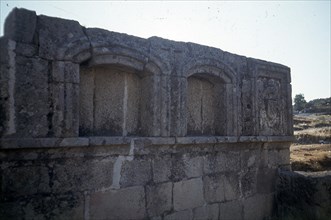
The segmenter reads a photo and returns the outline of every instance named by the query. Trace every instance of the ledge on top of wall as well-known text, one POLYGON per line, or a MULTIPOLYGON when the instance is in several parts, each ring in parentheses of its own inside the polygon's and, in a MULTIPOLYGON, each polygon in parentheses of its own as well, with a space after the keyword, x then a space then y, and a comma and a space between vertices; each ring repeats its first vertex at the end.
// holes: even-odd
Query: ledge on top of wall
POLYGON ((134 141, 143 141, 146 146, 151 145, 181 145, 200 144, 245 143, 257 143, 280 142, 294 142, 294 136, 243 136, 239 137, 231 136, 221 136, 199 137, 103 137, 99 137, 89 137, 67 138, 6 138, 0 139, 0 149, 18 149, 41 148, 55 148, 78 147, 92 147, 103 146, 128 145, 134 141))

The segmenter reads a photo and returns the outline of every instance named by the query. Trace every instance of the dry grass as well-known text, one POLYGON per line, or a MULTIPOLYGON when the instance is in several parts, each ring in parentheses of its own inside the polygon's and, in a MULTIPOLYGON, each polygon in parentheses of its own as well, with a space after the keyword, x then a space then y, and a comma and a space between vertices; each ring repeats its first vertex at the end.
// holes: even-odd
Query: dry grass
POLYGON ((293 170, 308 171, 316 171, 331 170, 331 115, 304 115, 294 116, 294 134, 297 140, 298 141, 291 146, 291 162, 293 170))
POLYGON ((331 144, 314 144, 312 145, 292 145, 290 151, 291 149, 291 160, 292 168, 293 170, 302 171, 318 171, 331 170, 331 144))

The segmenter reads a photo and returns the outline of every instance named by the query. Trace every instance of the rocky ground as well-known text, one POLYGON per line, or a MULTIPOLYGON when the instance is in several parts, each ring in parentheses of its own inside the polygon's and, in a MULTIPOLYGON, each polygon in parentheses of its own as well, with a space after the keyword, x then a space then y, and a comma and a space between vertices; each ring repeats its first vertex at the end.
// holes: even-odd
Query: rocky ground
POLYGON ((331 115, 313 114, 299 114, 294 116, 294 134, 297 140, 291 147, 291 158, 292 170, 301 171, 318 171, 331 170, 331 115))

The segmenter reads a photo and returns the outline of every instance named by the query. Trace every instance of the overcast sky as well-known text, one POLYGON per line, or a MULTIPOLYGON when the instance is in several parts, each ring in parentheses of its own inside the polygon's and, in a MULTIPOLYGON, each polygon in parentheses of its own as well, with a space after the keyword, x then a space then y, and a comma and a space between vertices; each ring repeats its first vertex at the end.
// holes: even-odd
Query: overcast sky
POLYGON ((25 8, 35 11, 40 14, 76 20, 82 25, 88 27, 97 27, 146 38, 153 36, 157 36, 177 41, 192 42, 219 48, 223 50, 242 55, 284 64, 291 68, 293 97, 299 93, 304 93, 306 100, 329 97, 331 93, 330 52, 330 1, 241 1, 148 1, 33 1, 9 1, 1 0, 0 23, 0 35, 3 36, 3 26, 5 18, 14 7, 25 8))

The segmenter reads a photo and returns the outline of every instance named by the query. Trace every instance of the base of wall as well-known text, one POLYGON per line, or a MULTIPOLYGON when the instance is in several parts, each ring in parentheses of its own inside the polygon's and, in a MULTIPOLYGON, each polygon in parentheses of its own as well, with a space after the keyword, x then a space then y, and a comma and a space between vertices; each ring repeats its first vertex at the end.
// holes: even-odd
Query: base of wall
POLYGON ((239 139, 244 142, 237 143, 238 139, 210 137, 168 138, 124 138, 90 137, 92 138, 42 139, 34 139, 35 148, 32 141, 15 140, 16 145, 9 145, 8 139, 2 141, 0 154, 1 164, 1 184, 0 219, 68 218, 78 219, 200 219, 206 216, 210 219, 261 219, 272 216, 274 212, 277 174, 279 168, 290 169, 289 152, 290 142, 274 142, 260 141, 265 137, 248 137, 239 139), (254 138, 258 141, 247 143, 243 140, 250 141, 254 138), (52 143, 51 147, 43 146, 47 142, 52 143), (78 146, 80 142, 85 146, 78 146))

